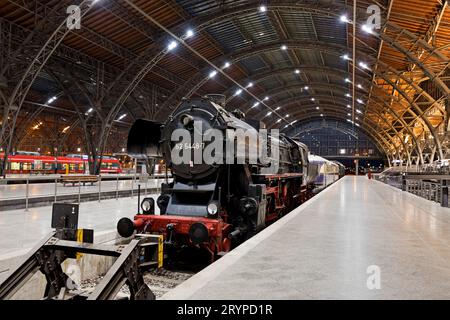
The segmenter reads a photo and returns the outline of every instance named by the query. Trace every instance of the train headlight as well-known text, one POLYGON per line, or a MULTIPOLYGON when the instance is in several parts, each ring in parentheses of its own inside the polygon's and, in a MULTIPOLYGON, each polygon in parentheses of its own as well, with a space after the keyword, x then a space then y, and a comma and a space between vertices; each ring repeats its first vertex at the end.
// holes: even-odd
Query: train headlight
POLYGON ((219 210, 219 205, 217 201, 211 201, 207 206, 207 211, 208 215, 213 216, 217 215, 217 214, 219 210))
POLYGON ((155 206, 155 202, 153 198, 144 198, 142 202, 141 203, 141 208, 143 212, 143 214, 154 214, 155 206))

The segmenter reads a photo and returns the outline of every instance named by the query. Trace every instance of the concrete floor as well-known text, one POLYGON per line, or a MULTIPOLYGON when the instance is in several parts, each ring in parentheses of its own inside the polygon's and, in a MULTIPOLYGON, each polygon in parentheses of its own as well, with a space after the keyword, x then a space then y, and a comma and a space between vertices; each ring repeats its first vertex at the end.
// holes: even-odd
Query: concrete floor
MULTIPOLYGON (((0 212, 0 261, 8 258, 26 253, 30 249, 40 240, 51 231, 51 215, 52 209, 50 205, 45 207, 31 208, 27 211, 20 209, 0 212)), ((138 199, 136 195, 134 198, 123 198, 108 200, 89 202, 84 202, 80 204, 79 223, 80 228, 94 229, 96 233, 104 231, 115 230, 117 222, 120 218, 125 217, 132 218, 137 212, 138 199)), ((157 195, 150 195, 156 200, 157 195)), ((157 214, 160 210, 156 207, 157 214)))
POLYGON ((450 299, 450 209, 381 183, 364 177, 345 177, 309 201, 164 296, 163 299, 450 299), (374 270, 379 270, 380 288, 370 289, 376 282, 374 270))
MULTIPOLYGON (((7 199, 24 199, 26 195, 26 184, 12 184, 10 185, 0 185, 0 200, 7 199)), ((31 197, 46 196, 54 196, 55 192, 55 183, 30 183, 28 192, 30 199, 31 197)), ((132 186, 136 189, 139 181, 125 180, 120 180, 116 181, 101 181, 101 191, 103 192, 119 190, 131 190, 132 186)), ((72 184, 67 184, 64 187, 62 183, 57 183, 57 195, 72 194, 78 194, 79 190, 78 185, 72 186, 72 184)), ((80 193, 84 193, 99 192, 99 181, 92 186, 89 183, 84 186, 82 185, 80 189, 80 193)), ((141 182, 141 188, 144 189, 147 185, 147 188, 155 188, 165 181, 162 179, 149 179, 147 184, 141 182)))

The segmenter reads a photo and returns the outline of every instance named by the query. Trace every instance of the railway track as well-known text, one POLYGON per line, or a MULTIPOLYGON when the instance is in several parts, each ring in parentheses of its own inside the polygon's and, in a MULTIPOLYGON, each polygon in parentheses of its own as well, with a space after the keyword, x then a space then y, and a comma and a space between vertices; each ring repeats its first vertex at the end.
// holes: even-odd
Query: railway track
MULTIPOLYGON (((143 276, 144 277, 144 281, 149 287, 155 295, 157 299, 159 298, 185 281, 196 273, 191 271, 176 270, 156 269, 145 273, 143 276)), ((82 281, 81 286, 81 291, 88 293, 92 292, 103 277, 100 276, 95 278, 82 281)), ((128 288, 125 284, 120 290, 116 298, 128 298, 130 294, 128 288)))

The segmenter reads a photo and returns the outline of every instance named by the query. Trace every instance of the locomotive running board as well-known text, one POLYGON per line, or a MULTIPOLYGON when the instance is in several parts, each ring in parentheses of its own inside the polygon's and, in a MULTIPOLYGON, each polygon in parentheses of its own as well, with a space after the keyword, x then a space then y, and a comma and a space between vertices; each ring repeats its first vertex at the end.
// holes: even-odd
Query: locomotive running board
MULTIPOLYGON (((155 295, 144 282, 140 266, 141 248, 142 243, 148 246, 148 239, 134 239, 127 245, 99 245, 58 239, 58 232, 52 232, 24 256, 22 260, 4 281, 0 283, 0 300, 11 299, 18 290, 39 270, 45 275, 47 283, 43 299, 62 299, 67 295, 72 299, 105 300, 114 299, 122 286, 128 284, 130 291, 130 300, 155 300, 155 295), (63 272, 61 265, 64 260, 77 254, 82 253, 94 255, 117 257, 114 263, 93 292, 87 296, 79 292, 67 294, 66 283, 69 277, 63 272)), ((158 247, 158 243, 153 243, 154 247, 158 247)))

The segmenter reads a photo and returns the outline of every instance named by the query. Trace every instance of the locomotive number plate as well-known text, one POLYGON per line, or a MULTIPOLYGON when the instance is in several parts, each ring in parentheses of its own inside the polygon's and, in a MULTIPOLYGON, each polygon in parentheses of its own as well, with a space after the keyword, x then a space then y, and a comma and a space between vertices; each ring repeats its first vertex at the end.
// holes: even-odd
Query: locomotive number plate
POLYGON ((175 149, 178 150, 183 150, 194 149, 196 150, 203 149, 205 144, 204 143, 200 143, 197 142, 193 143, 178 143, 175 145, 175 149))

